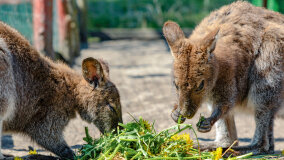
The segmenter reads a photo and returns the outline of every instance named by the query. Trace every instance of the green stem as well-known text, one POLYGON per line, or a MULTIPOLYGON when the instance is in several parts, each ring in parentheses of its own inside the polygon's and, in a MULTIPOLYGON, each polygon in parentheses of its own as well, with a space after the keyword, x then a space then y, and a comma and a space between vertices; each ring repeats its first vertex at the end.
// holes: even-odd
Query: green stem
MULTIPOLYGON (((178 160, 181 158, 179 157, 153 157, 155 158, 144 159, 147 160, 160 160, 167 159, 178 160)), ((182 157, 182 159, 193 159, 204 158, 208 158, 208 156, 193 156, 191 157, 182 157)))
POLYGON ((108 155, 112 149, 111 147, 110 149, 109 149, 98 158, 98 160, 103 160, 107 157, 105 156, 108 155))
MULTIPOLYGON (((172 136, 177 134, 189 128, 191 128, 191 126, 190 125, 186 125, 184 128, 180 129, 169 136, 169 137, 173 137, 172 136)), ((179 125, 178 124, 178 126, 179 126, 179 125)))
POLYGON ((127 127, 127 125, 120 123, 118 123, 118 125, 126 129, 127 127))
POLYGON ((137 142, 139 140, 137 139, 126 139, 120 138, 122 139, 118 139, 122 141, 133 142, 137 142))
POLYGON ((120 136, 124 134, 125 132, 124 130, 123 132, 119 134, 110 140, 112 141, 108 142, 111 143, 115 140, 120 136))
POLYGON ((95 147, 92 149, 81 158, 79 159, 86 160, 84 159, 88 156, 90 156, 91 152, 95 150, 96 148, 95 147))
POLYGON ((238 156, 235 158, 238 159, 248 158, 248 157, 253 155, 253 152, 251 152, 249 153, 244 155, 238 156))
POLYGON ((173 127, 168 128, 160 132, 155 136, 154 136, 153 140, 154 140, 161 134, 165 132, 175 128, 177 126, 173 126, 173 127))
POLYGON ((115 149, 113 153, 106 159, 108 160, 112 160, 115 155, 116 155, 118 151, 122 146, 120 143, 115 149))
POLYGON ((176 156, 177 156, 178 160, 182 160, 181 159, 177 152, 175 152, 176 156))
POLYGON ((124 151, 124 158, 127 160, 129 160, 127 158, 126 151, 124 151))
MULTIPOLYGON (((162 131, 155 136, 154 136, 153 140, 157 138, 159 135, 172 129, 175 129, 177 126, 176 124, 175 126, 173 126, 162 131)), ((184 124, 179 124, 178 126, 184 126, 188 128, 190 127, 187 127, 192 125, 184 124)))
POLYGON ((193 130, 194 134, 195 135, 198 146, 198 150, 200 157, 201 155, 200 146, 199 141, 197 135, 197 134, 193 128, 192 127, 191 125, 191 130, 193 130))
POLYGON ((129 160, 133 160, 142 154, 143 153, 139 152, 134 156, 129 160))

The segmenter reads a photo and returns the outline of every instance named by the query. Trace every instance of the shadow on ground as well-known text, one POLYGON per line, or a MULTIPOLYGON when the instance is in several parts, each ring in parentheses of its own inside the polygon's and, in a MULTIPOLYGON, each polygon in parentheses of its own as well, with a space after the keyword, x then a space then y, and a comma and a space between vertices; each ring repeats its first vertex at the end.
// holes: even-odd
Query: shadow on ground
MULTIPOLYGON (((247 143, 251 142, 251 138, 239 138, 238 140, 241 142, 249 142, 247 143)), ((201 141, 214 141, 214 139, 201 138, 197 138, 201 141)), ((284 142, 284 138, 275 138, 275 142, 284 142)))

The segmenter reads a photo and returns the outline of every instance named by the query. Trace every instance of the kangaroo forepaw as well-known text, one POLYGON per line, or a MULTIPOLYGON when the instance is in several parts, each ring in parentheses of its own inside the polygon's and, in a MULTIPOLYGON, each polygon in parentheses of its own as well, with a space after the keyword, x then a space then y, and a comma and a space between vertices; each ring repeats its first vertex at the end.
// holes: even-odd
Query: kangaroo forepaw
POLYGON ((202 120, 204 121, 200 121, 200 122, 197 126, 197 128, 199 132, 205 133, 210 131, 212 127, 211 122, 207 117, 206 119, 202 120))

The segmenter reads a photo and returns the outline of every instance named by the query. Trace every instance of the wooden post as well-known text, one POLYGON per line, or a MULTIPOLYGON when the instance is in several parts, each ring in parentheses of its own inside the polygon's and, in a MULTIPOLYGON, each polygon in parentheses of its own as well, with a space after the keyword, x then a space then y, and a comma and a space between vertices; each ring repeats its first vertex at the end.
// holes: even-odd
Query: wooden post
POLYGON ((266 8, 267 8, 267 0, 263 0, 263 7, 266 8))
MULTIPOLYGON (((57 0, 57 5, 58 21, 58 25, 59 39, 59 43, 62 43, 64 39, 66 39, 67 30, 66 32, 67 26, 67 22, 65 21, 67 21, 65 17, 66 17, 67 13, 65 12, 67 12, 66 3, 65 5, 66 1, 64 0, 57 0)), ((60 44, 60 48, 61 46, 63 44, 60 44)))
POLYGON ((75 57, 75 56, 79 55, 80 51, 80 41, 79 37, 78 20, 77 13, 76 4, 74 0, 56 0, 57 3, 59 32, 59 43, 60 47, 59 48, 62 55, 64 59, 65 59, 70 63, 72 63, 75 57))
POLYGON ((77 2, 79 17, 78 16, 79 22, 79 30, 80 36, 81 48, 88 48, 87 35, 87 9, 88 11, 87 6, 87 0, 79 0, 75 1, 77 2))
POLYGON ((40 52, 53 59, 54 59, 54 53, 52 43, 52 34, 53 34, 52 30, 52 26, 53 4, 53 0, 34 0, 32 1, 33 7, 33 21, 34 41, 34 45, 36 49, 40 52))

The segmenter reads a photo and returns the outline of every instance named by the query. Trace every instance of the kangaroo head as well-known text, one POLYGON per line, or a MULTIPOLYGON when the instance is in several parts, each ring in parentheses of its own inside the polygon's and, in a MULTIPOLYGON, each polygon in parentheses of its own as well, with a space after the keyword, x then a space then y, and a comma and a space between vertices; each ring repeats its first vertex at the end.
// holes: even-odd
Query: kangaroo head
POLYGON ((82 71, 85 81, 79 88, 81 94, 81 100, 83 104, 79 109, 79 113, 82 118, 87 121, 95 124, 102 133, 111 131, 111 130, 116 128, 119 122, 122 123, 122 116, 120 98, 119 93, 116 87, 109 79, 109 70, 108 66, 105 62, 101 60, 97 60, 93 58, 85 58, 82 63, 82 71))
MULTIPOLYGON (((201 105, 202 100, 211 88, 213 81, 214 77, 212 68, 213 68, 212 64, 215 59, 213 52, 215 48, 216 44, 217 36, 219 29, 214 30, 206 36, 199 42, 192 43, 189 39, 185 38, 184 34, 179 25, 174 22, 168 22, 164 23, 163 32, 165 37, 171 50, 172 55, 174 59, 173 70, 173 82, 176 87, 177 94, 178 98, 178 103, 175 112, 179 113, 174 115, 181 115, 187 118, 192 118, 195 114, 201 105)), ((177 121, 178 116, 174 117, 172 114, 173 119, 177 121)))

